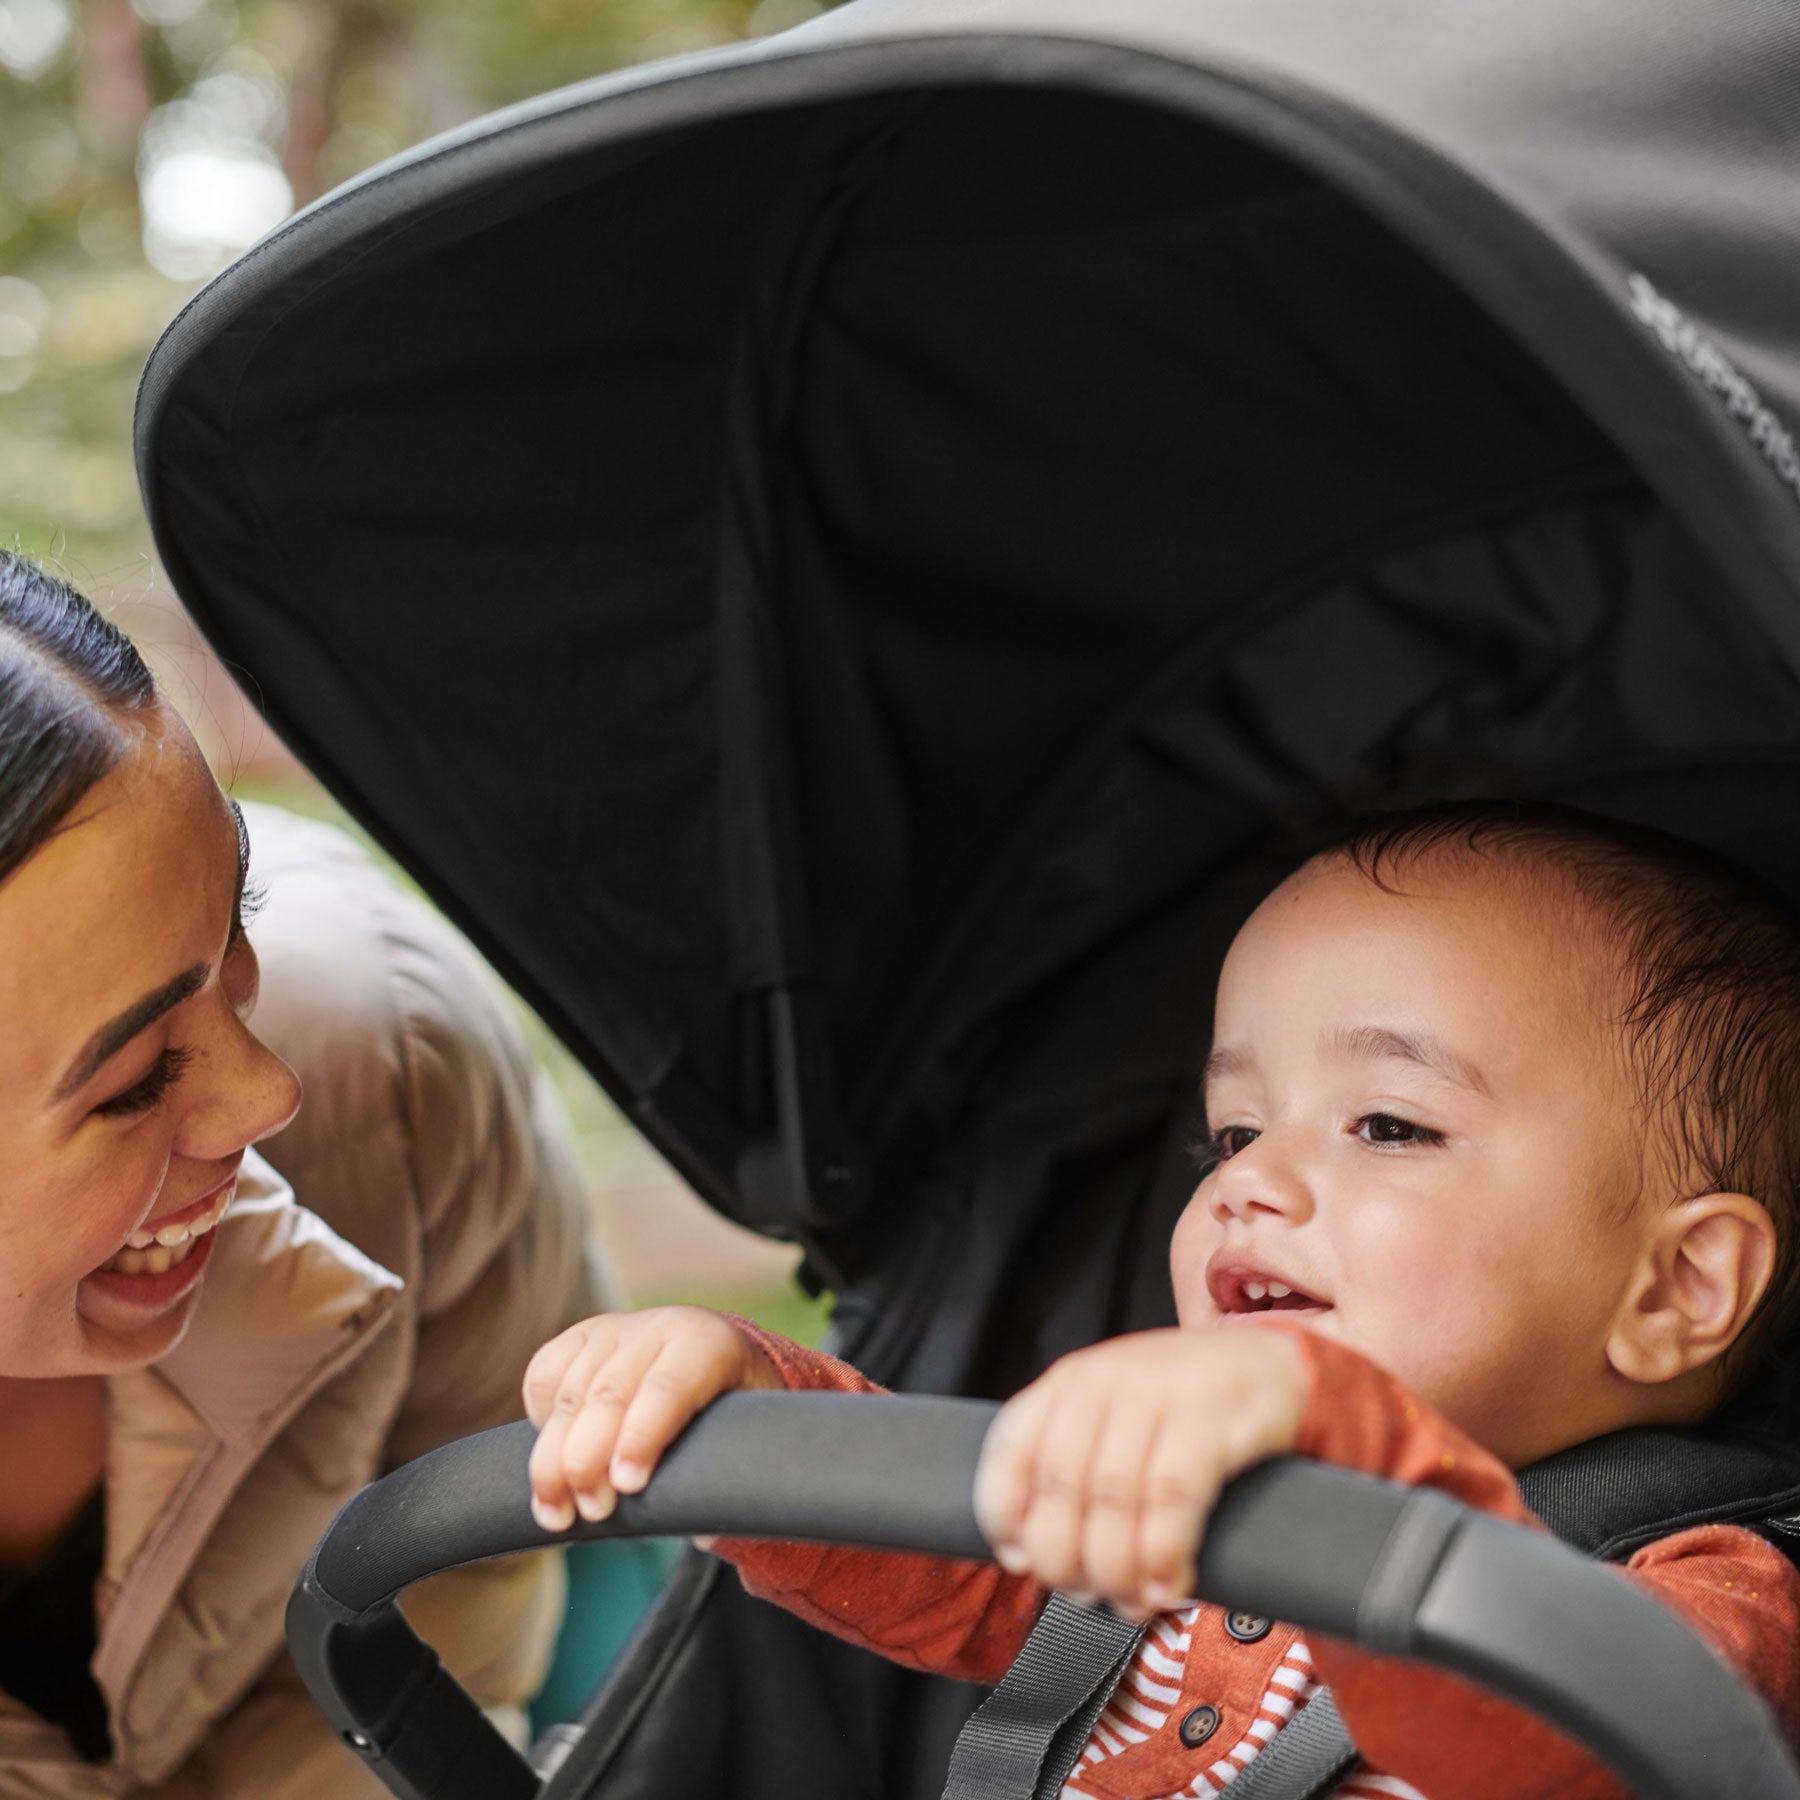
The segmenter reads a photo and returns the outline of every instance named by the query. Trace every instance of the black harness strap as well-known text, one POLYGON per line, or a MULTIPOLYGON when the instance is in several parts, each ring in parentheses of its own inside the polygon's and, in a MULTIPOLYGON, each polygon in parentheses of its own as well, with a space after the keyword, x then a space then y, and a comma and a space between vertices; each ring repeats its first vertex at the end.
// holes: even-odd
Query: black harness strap
MULTIPOLYGON (((1106 1609, 1083 1605, 1054 1594, 1007 1675, 962 1729, 953 1754, 942 1800, 1056 1800, 1143 1636, 1145 1627, 1128 1624, 1106 1609)), ((1313 1800, 1328 1794, 1359 1757, 1327 1689, 1318 1691, 1232 1783, 1233 1800, 1313 1800)))
POLYGON ((964 1725, 951 1759, 943 1800, 1047 1800, 1057 1794, 1142 1638, 1145 1627, 1131 1625, 1109 1611, 1053 1594, 1007 1675, 964 1725))
POLYGON ((1341 1719, 1329 1689, 1321 1688, 1280 1730, 1267 1747, 1254 1758, 1230 1786, 1231 1800, 1317 1800, 1329 1794, 1359 1759, 1359 1753, 1341 1719))

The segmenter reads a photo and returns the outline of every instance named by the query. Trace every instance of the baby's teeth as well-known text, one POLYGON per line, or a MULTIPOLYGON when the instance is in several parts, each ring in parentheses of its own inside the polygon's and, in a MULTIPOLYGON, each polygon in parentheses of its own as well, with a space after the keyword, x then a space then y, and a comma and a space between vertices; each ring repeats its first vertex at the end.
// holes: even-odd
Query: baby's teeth
POLYGON ((1287 1284, 1272 1280, 1267 1286, 1268 1298, 1275 1299, 1289 1297, 1293 1291, 1287 1284))
POLYGON ((1244 1290, 1247 1297, 1253 1300, 1259 1301, 1267 1297, 1268 1290, 1264 1283, 1257 1281, 1245 1281, 1244 1290))

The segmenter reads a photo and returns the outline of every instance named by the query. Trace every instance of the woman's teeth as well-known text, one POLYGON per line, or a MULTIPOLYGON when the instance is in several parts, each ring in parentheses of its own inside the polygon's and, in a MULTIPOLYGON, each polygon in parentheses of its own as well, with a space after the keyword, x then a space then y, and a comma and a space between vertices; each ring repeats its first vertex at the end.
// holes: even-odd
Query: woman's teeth
POLYGON ((204 1213, 184 1223, 165 1225, 153 1233, 139 1231, 130 1235, 125 1246, 102 1266, 103 1271, 127 1274, 161 1274, 185 1261, 193 1251, 199 1239, 215 1227, 228 1209, 235 1192, 235 1183, 228 1185, 204 1213))

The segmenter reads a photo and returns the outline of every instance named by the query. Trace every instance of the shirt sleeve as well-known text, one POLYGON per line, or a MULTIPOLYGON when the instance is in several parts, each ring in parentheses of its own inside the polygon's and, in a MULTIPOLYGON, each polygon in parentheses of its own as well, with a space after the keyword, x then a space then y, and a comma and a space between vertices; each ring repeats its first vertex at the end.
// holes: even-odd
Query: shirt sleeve
MULTIPOLYGON (((1027 1579, 1007 1575, 992 1563, 761 1540, 721 1539, 712 1550, 735 1565, 748 1591, 845 1640, 916 1670, 989 1684, 999 1681, 1024 1643, 1047 1598, 1047 1590, 1027 1579)), ((847 1364, 764 1331, 747 1321, 733 1320, 771 1359, 788 1389, 867 1393, 878 1398, 886 1392, 847 1364)))
MULTIPOLYGON (((1456 1794, 1459 1800, 1515 1800, 1520 1794, 1542 1794, 1560 1800, 1630 1800, 1629 1792, 1596 1758, 1527 1711, 1436 1669, 1371 1654, 1336 1639, 1312 1642, 1319 1679, 1330 1686, 1351 1736, 1368 1763, 1432 1795, 1456 1794)), ((1372 1475, 1437 1490, 1488 1514, 1541 1530, 1506 1466, 1360 1354, 1303 1329, 1290 1328, 1306 1359, 1309 1387, 1298 1452, 1372 1475)), ((1794 1645, 1800 1620, 1800 1576, 1779 1552, 1742 1527, 1713 1526, 1691 1529, 1644 1547, 1620 1571, 1682 1619, 1771 1706, 1792 1741, 1800 1725, 1794 1645)))

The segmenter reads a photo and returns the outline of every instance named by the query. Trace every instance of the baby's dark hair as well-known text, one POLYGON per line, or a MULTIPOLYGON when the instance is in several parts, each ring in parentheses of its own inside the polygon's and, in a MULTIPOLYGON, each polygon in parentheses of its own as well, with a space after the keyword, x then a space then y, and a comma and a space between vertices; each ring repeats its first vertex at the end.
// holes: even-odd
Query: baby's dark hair
POLYGON ((1664 832, 1546 803, 1481 800, 1439 804, 1365 820, 1337 848, 1364 876, 1386 889, 1407 864, 1434 852, 1459 851, 1509 862, 1528 875, 1563 881, 1593 908, 1626 983, 1618 1024, 1639 1081, 1646 1119, 1666 1121, 1666 1150, 1686 1194, 1740 1193, 1760 1201, 1774 1221, 1779 1248, 1765 1298, 1723 1362, 1725 1388, 1734 1390, 1777 1349, 1791 1363, 1800 1311, 1800 915, 1759 876, 1664 832))

